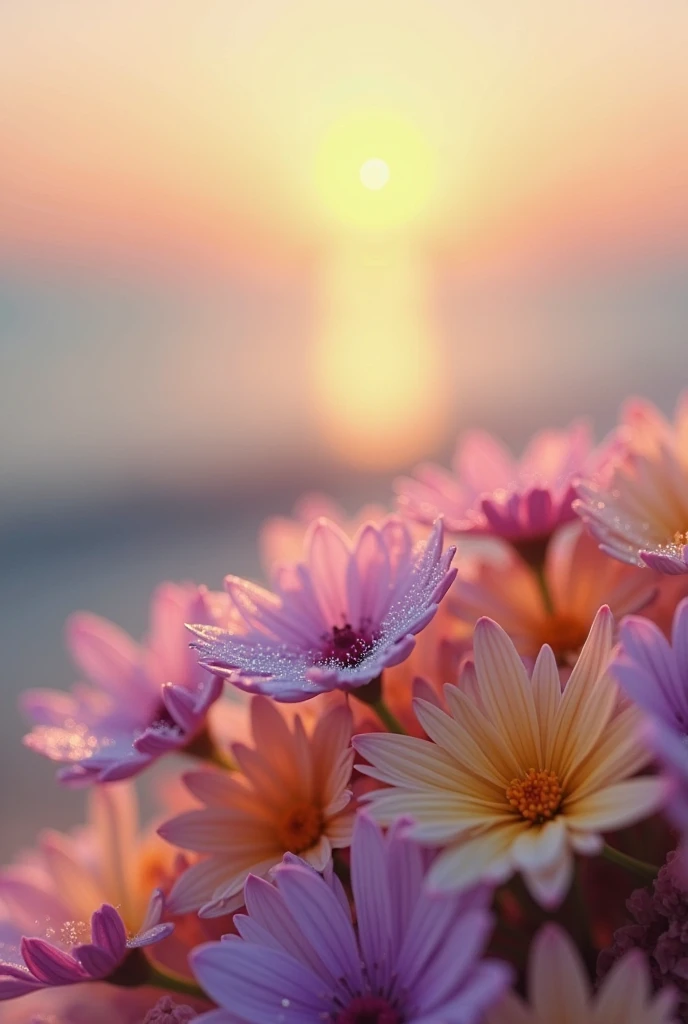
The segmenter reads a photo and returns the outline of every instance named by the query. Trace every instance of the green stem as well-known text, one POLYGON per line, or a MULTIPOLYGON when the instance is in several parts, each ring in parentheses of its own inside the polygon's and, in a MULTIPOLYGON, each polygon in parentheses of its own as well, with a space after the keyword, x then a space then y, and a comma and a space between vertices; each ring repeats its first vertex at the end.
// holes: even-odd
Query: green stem
POLYGON ((553 615, 554 611, 554 606, 549 586, 545 575, 544 564, 541 562, 533 566, 533 569, 540 592, 545 610, 548 615, 553 615))
POLYGON ((205 994, 201 988, 193 981, 175 973, 163 969, 151 963, 149 969, 149 976, 145 984, 164 990, 197 998, 206 998, 205 994))
POLYGON ((351 691, 351 695, 374 710, 388 731, 399 734, 405 735, 406 731, 396 717, 390 710, 383 697, 382 673, 365 685, 351 691))
POLYGON ((639 860, 612 847, 608 844, 605 844, 602 851, 603 858, 616 865, 624 868, 647 882, 655 879, 659 871, 658 867, 649 863, 639 860))
POLYGON ((236 767, 232 761, 220 748, 216 743, 207 726, 194 737, 184 749, 184 753, 188 755, 230 771, 236 767))
POLYGON ((390 710, 382 698, 381 698, 371 705, 389 732, 406 735, 406 731, 398 719, 390 710))

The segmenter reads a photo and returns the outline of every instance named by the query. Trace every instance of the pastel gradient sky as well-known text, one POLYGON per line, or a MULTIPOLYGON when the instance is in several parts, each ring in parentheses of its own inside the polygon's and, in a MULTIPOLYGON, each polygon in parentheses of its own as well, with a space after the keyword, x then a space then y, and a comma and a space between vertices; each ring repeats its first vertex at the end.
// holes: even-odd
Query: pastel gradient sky
POLYGON ((512 431, 516 443, 542 421, 589 410, 605 428, 625 390, 642 390, 668 406, 676 396, 688 305, 683 284, 688 258, 688 61, 688 7, 683 0, 525 1, 493 0, 192 0, 25 0, 0 6, 0 426, 12 442, 0 454, 6 500, 18 512, 31 500, 66 502, 129 488, 186 487, 220 472, 248 480, 276 466, 332 460, 384 471, 447 445, 454 430, 470 421, 512 431), (392 171, 388 189, 366 194, 356 174, 361 160, 384 155, 392 171))

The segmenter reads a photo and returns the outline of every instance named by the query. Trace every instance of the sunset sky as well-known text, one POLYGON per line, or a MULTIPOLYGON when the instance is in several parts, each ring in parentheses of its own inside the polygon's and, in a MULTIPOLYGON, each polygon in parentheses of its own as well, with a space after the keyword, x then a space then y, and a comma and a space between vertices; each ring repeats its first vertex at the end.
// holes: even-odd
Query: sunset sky
POLYGON ((385 470, 441 447, 470 418, 501 429, 511 421, 516 442, 544 419, 615 404, 625 390, 644 390, 668 405, 678 390, 675 371, 685 336, 685 269, 688 262, 688 61, 688 7, 683 0, 582 2, 425 0, 212 0, 118 0, 26 0, 0 8, 0 427, 13 441, 0 456, 8 493, 21 505, 31 494, 72 493, 154 479, 191 481, 217 471, 244 474, 276 461, 327 457, 385 470), (371 158, 387 166, 390 179, 379 189, 366 188, 359 170, 371 158), (569 389, 562 402, 555 395, 563 374, 569 389))
MULTIPOLYGON (((616 243, 683 240, 688 220, 684 183, 688 166, 688 69, 685 59, 688 10, 682 0, 566 3, 442 0, 318 2, 314 0, 256 0, 252 3, 164 0, 105 4, 82 0, 28 0, 2 8, 0 42, 2 258, 67 257, 73 253, 135 259, 136 255, 217 259, 252 250, 288 256, 341 230, 334 197, 325 205, 317 175, 323 147, 341 122, 357 116, 401 121, 428 151, 434 181, 416 228, 420 234, 468 257, 471 246, 552 243, 552 235, 585 236, 591 249, 616 243)), ((401 176, 417 156, 411 138, 394 171, 401 176)))

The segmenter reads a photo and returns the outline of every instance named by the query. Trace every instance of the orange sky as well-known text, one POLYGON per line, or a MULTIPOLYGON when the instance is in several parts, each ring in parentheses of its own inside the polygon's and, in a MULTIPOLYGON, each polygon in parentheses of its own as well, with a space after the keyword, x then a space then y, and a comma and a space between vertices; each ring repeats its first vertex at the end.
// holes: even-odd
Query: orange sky
POLYGON ((326 133, 352 112, 372 109, 405 120, 422 139, 437 168, 429 201, 412 230, 461 261, 508 252, 586 250, 681 244, 688 238, 688 117, 687 6, 683 0, 582 2, 438 0, 251 0, 121 0, 113 5, 81 0, 28 0, 0 8, 0 254, 52 261, 85 253, 111 259, 164 256, 205 263, 241 253, 290 257, 338 232, 318 201, 315 170, 326 133))

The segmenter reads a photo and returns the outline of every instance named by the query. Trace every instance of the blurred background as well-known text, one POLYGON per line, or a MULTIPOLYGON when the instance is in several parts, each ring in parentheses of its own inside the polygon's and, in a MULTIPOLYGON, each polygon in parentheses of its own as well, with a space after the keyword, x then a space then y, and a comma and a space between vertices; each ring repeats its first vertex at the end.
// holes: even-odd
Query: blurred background
POLYGON ((354 508, 366 499, 387 499, 393 475, 428 454, 447 460, 457 433, 468 424, 493 428, 519 449, 533 429, 589 413, 600 434, 611 426, 624 395, 640 392, 670 412, 688 371, 688 65, 686 0, 584 0, 576 5, 552 0, 141 0, 25 0, 0 5, 0 644, 2 655, 0 741, 2 859, 30 841, 38 824, 64 826, 81 818, 82 798, 53 787, 53 768, 23 750, 16 694, 31 685, 67 687, 75 680, 60 639, 65 616, 78 607, 92 610, 141 635, 150 593, 160 579, 196 579, 218 587, 225 572, 259 574, 255 537, 262 517, 289 509, 302 490, 322 489, 354 508))

